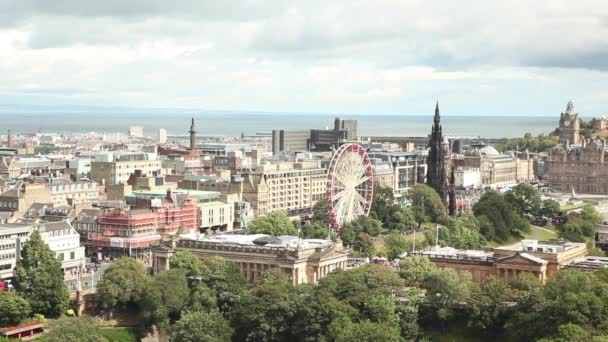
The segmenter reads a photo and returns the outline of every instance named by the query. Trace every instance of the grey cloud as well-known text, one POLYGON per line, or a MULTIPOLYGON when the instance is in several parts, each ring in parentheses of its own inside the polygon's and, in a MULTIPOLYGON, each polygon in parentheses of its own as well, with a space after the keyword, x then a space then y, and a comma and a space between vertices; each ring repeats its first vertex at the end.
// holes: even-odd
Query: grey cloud
POLYGON ((284 9, 285 2, 276 0, 187 0, 111 0, 93 1, 71 0, 0 0, 0 26, 12 26, 22 22, 35 15, 67 16, 88 17, 111 17, 125 19, 139 19, 153 17, 179 17, 203 20, 250 20, 278 13, 284 9))
POLYGON ((608 71, 608 46, 589 51, 566 51, 565 53, 549 55, 536 56, 526 60, 522 63, 527 66, 544 67, 573 68, 608 71))

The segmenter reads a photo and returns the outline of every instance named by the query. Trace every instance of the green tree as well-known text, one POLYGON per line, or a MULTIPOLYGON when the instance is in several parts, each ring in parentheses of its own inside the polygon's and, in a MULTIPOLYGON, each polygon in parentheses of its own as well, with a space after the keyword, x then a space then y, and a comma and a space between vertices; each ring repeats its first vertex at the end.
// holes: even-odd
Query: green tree
POLYGON ((200 258, 188 251, 176 251, 174 255, 169 259, 169 265, 171 269, 177 268, 181 269, 185 271, 187 277, 198 277, 207 271, 205 266, 200 258))
POLYGON ((298 235, 297 229, 284 211, 273 211, 266 215, 257 217, 249 224, 248 229, 251 234, 265 234, 278 236, 279 235, 298 235))
POLYGON ((382 223, 375 219, 365 216, 360 216, 360 217, 348 223, 343 226, 340 232, 340 237, 342 241, 345 245, 349 246, 353 245, 359 233, 365 233, 373 237, 377 236, 381 233, 382 227, 382 223))
POLYGON ((296 304, 297 311, 292 324, 291 333, 295 340, 311 342, 318 341, 326 341, 332 336, 331 329, 332 323, 337 321, 344 322, 350 322, 358 316, 358 310, 343 302, 338 300, 331 294, 314 287, 308 286, 299 286, 296 290, 296 304))
POLYGON ((140 299, 140 306, 147 321, 151 324, 156 324, 162 329, 168 328, 169 322, 179 319, 179 315, 183 308, 189 295, 189 290, 186 278, 186 271, 178 268, 161 272, 148 279, 144 294, 140 299))
POLYGON ((428 258, 423 256, 413 256, 403 259, 399 263, 399 275, 405 282, 405 286, 419 286, 424 283, 433 272, 437 270, 437 266, 428 258))
POLYGON ((596 329, 602 326, 608 319, 608 285, 604 280, 602 273, 593 273, 570 269, 559 270, 556 275, 548 280, 546 285, 539 290, 534 288, 519 295, 517 309, 505 325, 509 334, 520 340, 536 340, 540 338, 558 334, 558 327, 565 324, 574 324, 591 329, 596 329))
POLYGON ((398 205, 394 205, 390 210, 388 218, 388 222, 386 222, 387 227, 391 229, 403 232, 415 229, 417 227, 418 223, 414 214, 411 207, 402 207, 398 205))
POLYGON ((183 314, 179 321, 176 322, 172 329, 172 341, 181 342, 230 342, 233 330, 228 321, 217 311, 208 312, 194 311, 190 311, 183 314))
POLYGON ((318 286, 318 290, 329 293, 337 299, 345 303, 361 312, 365 312, 366 308, 366 304, 371 296, 380 294, 390 296, 400 292, 404 289, 404 282, 393 269, 386 266, 374 264, 368 264, 352 270, 335 272, 330 273, 327 277, 321 279, 318 286))
POLYGON ((370 215, 374 218, 384 223, 387 223, 391 210, 395 205, 395 201, 393 189, 389 187, 380 186, 379 184, 374 184, 374 190, 371 208, 370 211, 370 215))
POLYGON ((191 311, 195 311, 210 312, 218 309, 216 293, 204 283, 200 281, 195 281, 191 287, 189 295, 184 305, 185 310, 191 311))
POLYGON ((97 285, 97 302, 105 309, 113 310, 117 308, 123 308, 132 303, 138 303, 145 292, 147 281, 147 277, 142 263, 132 258, 127 257, 123 257, 106 270, 103 277, 97 285))
POLYGON ((237 300, 249 287, 249 283, 241 276, 238 264, 232 262, 220 257, 211 257, 204 260, 204 264, 207 271, 201 275, 201 282, 214 292, 219 310, 223 313, 227 313, 237 300))
POLYGON ((359 233, 355 239, 353 245, 353 249, 358 255, 367 257, 371 258, 375 256, 376 252, 375 243, 374 239, 369 234, 363 233, 359 233))
POLYGON ((462 303, 466 303, 469 299, 471 294, 472 282, 463 274, 459 274, 453 269, 439 269, 434 271, 428 276, 423 285, 426 290, 427 301, 429 305, 430 312, 427 312, 427 317, 432 317, 432 321, 440 320, 438 321, 446 322, 454 318, 457 311, 457 307, 462 303))
POLYGON ((44 340, 48 342, 63 342, 68 341, 91 342, 102 342, 107 341, 100 333, 98 329, 90 318, 83 317, 79 318, 71 317, 64 317, 51 322, 50 325, 49 333, 45 335, 44 340))
POLYGON ((315 224, 320 226, 329 227, 330 223, 329 210, 328 211, 327 198, 324 196, 313 205, 312 212, 311 223, 315 224))
POLYGON ((586 221, 590 222, 594 224, 598 224, 601 223, 602 219, 601 214, 595 209, 593 205, 587 203, 586 202, 581 209, 581 216, 584 221, 586 221))
POLYGON ((386 247, 387 251, 387 255, 390 260, 394 259, 399 258, 400 255, 412 249, 412 245, 411 241, 401 234, 392 233, 384 239, 384 243, 386 247))
POLYGON ((30 239, 23 244, 20 258, 14 271, 14 280, 15 288, 19 294, 29 302, 33 312, 42 314, 48 316, 54 316, 59 314, 67 308, 69 297, 68 291, 63 281, 63 277, 61 268, 61 264, 56 255, 42 239, 40 233, 36 230, 31 234, 30 239))
POLYGON ((501 151, 512 151, 516 150, 520 151, 539 152, 543 152, 552 147, 559 144, 559 140, 557 136, 547 135, 542 134, 535 137, 530 133, 526 133, 523 138, 518 138, 508 139, 503 143, 498 145, 497 149, 501 151))
POLYGON ((573 212, 567 215, 565 222, 557 226, 557 228, 560 232, 560 237, 572 241, 579 242, 583 242, 588 239, 592 239, 595 235, 596 225, 601 222, 601 215, 596 211, 592 205, 587 204, 582 207, 580 212, 573 212))
POLYGON ((583 328, 575 324, 569 323, 558 326, 557 334, 549 338, 542 338, 537 342, 583 342, 590 341, 590 337, 588 332, 583 328))
POLYGON ((19 323, 23 320, 31 315, 31 309, 30 305, 28 301, 20 297, 17 293, 13 292, 0 292, 0 327, 5 326, 15 325, 19 323))
POLYGON ((541 200, 540 193, 533 187, 524 183, 520 183, 509 190, 505 195, 505 199, 520 216, 526 214, 538 215, 541 207, 541 200))
POLYGON ((434 189, 424 184, 417 184, 408 191, 407 197, 411 204, 411 208, 419 228, 422 223, 430 221, 431 222, 440 223, 444 221, 446 217, 446 209, 441 198, 434 189))
MULTIPOLYGON (((454 219, 448 218, 446 221, 446 225, 439 227, 439 241, 440 245, 445 245, 460 249, 472 249, 479 248, 485 244, 485 238, 481 235, 477 220, 469 215, 465 215, 454 219)), ((425 232, 425 237, 426 241, 436 241, 436 230, 429 230, 425 232)))
POLYGON ((323 239, 327 238, 330 233, 329 225, 324 225, 314 222, 310 222, 312 223, 307 223, 303 226, 301 230, 301 234, 303 238, 319 239, 323 239))
POLYGON ((291 328, 298 309, 296 303, 295 289, 284 271, 278 267, 265 272, 260 283, 254 288, 242 295, 231 311, 231 319, 235 332, 234 339, 238 341, 286 341, 292 338, 291 328))
POLYGON ((501 194, 495 191, 491 190, 486 192, 474 206, 474 212, 478 220, 480 227, 480 231, 487 240, 506 241, 511 235, 522 235, 530 230, 529 222, 521 217, 517 213, 501 194))
POLYGON ((379 341, 392 342, 399 342, 404 340, 400 336, 399 326, 392 325, 384 323, 380 323, 372 322, 368 320, 366 320, 359 322, 342 325, 335 339, 336 342, 350 342, 354 341, 363 342, 375 342, 379 341))
POLYGON ((560 213, 560 204, 556 200, 550 199, 546 199, 542 201, 542 205, 541 207, 540 214, 547 217, 552 217, 552 216, 560 213))
POLYGON ((469 302, 467 304, 467 310, 469 313, 469 326, 486 331, 491 331, 498 334, 502 333, 502 330, 506 321, 510 315, 513 308, 508 304, 515 299, 511 290, 504 281, 492 277, 480 286, 471 286, 471 294, 469 302))

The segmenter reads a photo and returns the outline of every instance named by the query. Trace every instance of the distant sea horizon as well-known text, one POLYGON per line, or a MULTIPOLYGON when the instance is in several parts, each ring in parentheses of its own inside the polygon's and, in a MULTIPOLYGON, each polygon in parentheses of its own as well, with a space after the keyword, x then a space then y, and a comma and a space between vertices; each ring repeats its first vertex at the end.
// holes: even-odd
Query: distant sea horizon
MULTIPOLYGON (((223 137, 268 133, 275 129, 332 129, 335 115, 326 114, 225 112, 203 113, 190 113, 186 112, 168 113, 155 111, 145 112, 122 111, 97 113, 84 110, 63 112, 38 112, 20 111, 16 114, 9 111, 0 111, 0 134, 6 134, 6 130, 11 129, 15 134, 36 132, 64 134, 94 132, 100 133, 127 132, 129 125, 142 125, 146 135, 154 135, 159 128, 164 128, 171 137, 185 135, 190 125, 190 117, 195 118, 198 136, 223 137)), ((455 136, 472 136, 484 138, 507 138, 522 137, 525 133, 538 134, 548 134, 558 126, 559 117, 549 116, 492 116, 470 115, 443 115, 442 122, 444 135, 455 136)), ((430 133, 432 122, 432 115, 343 114, 340 119, 358 119, 358 136, 425 136, 430 133)))

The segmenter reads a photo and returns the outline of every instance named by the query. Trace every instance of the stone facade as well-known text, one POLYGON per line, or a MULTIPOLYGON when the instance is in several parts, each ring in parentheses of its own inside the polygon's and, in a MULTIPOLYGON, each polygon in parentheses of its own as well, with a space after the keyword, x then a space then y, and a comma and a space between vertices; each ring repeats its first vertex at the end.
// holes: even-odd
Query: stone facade
POLYGON ((176 237, 171 241, 153 250, 153 270, 157 272, 168 269, 170 257, 177 251, 188 251, 202 259, 218 256, 237 263, 240 269, 241 275, 248 280, 253 282, 259 279, 264 271, 274 268, 280 268, 289 276, 294 285, 305 284, 315 284, 321 279, 334 270, 346 269, 347 259, 347 252, 340 250, 332 241, 313 239, 303 239, 293 236, 274 237, 262 234, 248 235, 236 235, 228 234, 209 237, 203 237, 192 235, 176 237))
POLYGON ((485 282, 490 277, 495 277, 511 283, 522 271, 531 273, 540 280, 544 282, 549 278, 554 276, 558 270, 572 264, 586 260, 587 252, 585 243, 562 242, 527 240, 523 240, 517 244, 499 247, 492 250, 457 250, 450 247, 438 248, 412 253, 416 255, 421 255, 427 257, 439 267, 444 268, 452 268, 459 272, 467 272, 471 274, 472 280, 481 283, 485 282))
POLYGON ((446 153, 440 120, 440 114, 437 102, 434 118, 434 122, 429 143, 428 166, 427 170, 426 183, 431 187, 436 190, 443 202, 446 203, 448 187, 447 180, 446 153))
POLYGON ((565 112, 561 113, 559 123, 558 133, 559 137, 561 143, 568 145, 576 145, 580 143, 580 123, 578 117, 578 113, 575 113, 574 111, 572 102, 568 102, 565 112))
POLYGON ((525 157, 521 159, 515 156, 505 154, 501 154, 494 148, 489 145, 481 149, 472 151, 464 156, 464 169, 478 169, 481 177, 481 184, 486 187, 496 188, 500 188, 517 184, 522 182, 526 183, 531 181, 535 178, 534 173, 534 160, 530 158, 525 157))
POLYGON ((548 182, 550 187, 563 192, 570 192, 573 190, 578 193, 595 194, 608 194, 608 150, 605 141, 595 140, 576 146, 568 146, 558 145, 551 149, 547 163, 548 169, 548 182))
POLYGON ((317 162, 283 162, 273 164, 261 165, 253 172, 245 174, 243 184, 243 199, 251 204, 256 216, 263 215, 271 211, 281 210, 285 211, 291 216, 305 215, 311 212, 312 208, 316 202, 322 199, 326 191, 326 168, 320 167, 317 162))

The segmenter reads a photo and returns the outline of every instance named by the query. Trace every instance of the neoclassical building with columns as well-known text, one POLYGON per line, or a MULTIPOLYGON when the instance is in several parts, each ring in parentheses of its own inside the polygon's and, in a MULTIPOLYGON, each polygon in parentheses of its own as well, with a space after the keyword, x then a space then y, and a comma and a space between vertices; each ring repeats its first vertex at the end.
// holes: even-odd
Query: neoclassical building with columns
POLYGON ((427 257, 440 268, 452 268, 459 272, 467 272, 471 274, 472 280, 481 283, 485 282, 489 277, 495 277, 510 283, 521 273, 528 272, 544 282, 549 278, 555 275, 558 270, 576 263, 587 260, 587 249, 585 243, 579 243, 563 241, 551 241, 523 240, 515 244, 498 247, 491 250, 460 250, 449 247, 436 247, 426 250, 414 252, 408 255, 421 255, 427 257))
POLYGON ((243 235, 233 234, 225 234, 206 236, 194 234, 175 236, 170 240, 153 249, 153 266, 155 273, 169 268, 169 259, 177 251, 188 251, 202 259, 213 257, 221 257, 237 263, 240 268, 241 275, 248 280, 254 282, 260 279, 262 272, 272 268, 280 268, 289 276, 294 285, 305 284, 314 284, 331 272, 338 269, 346 269, 348 252, 340 249, 336 244, 331 241, 319 239, 302 239, 295 236, 273 236, 262 234, 243 235))

